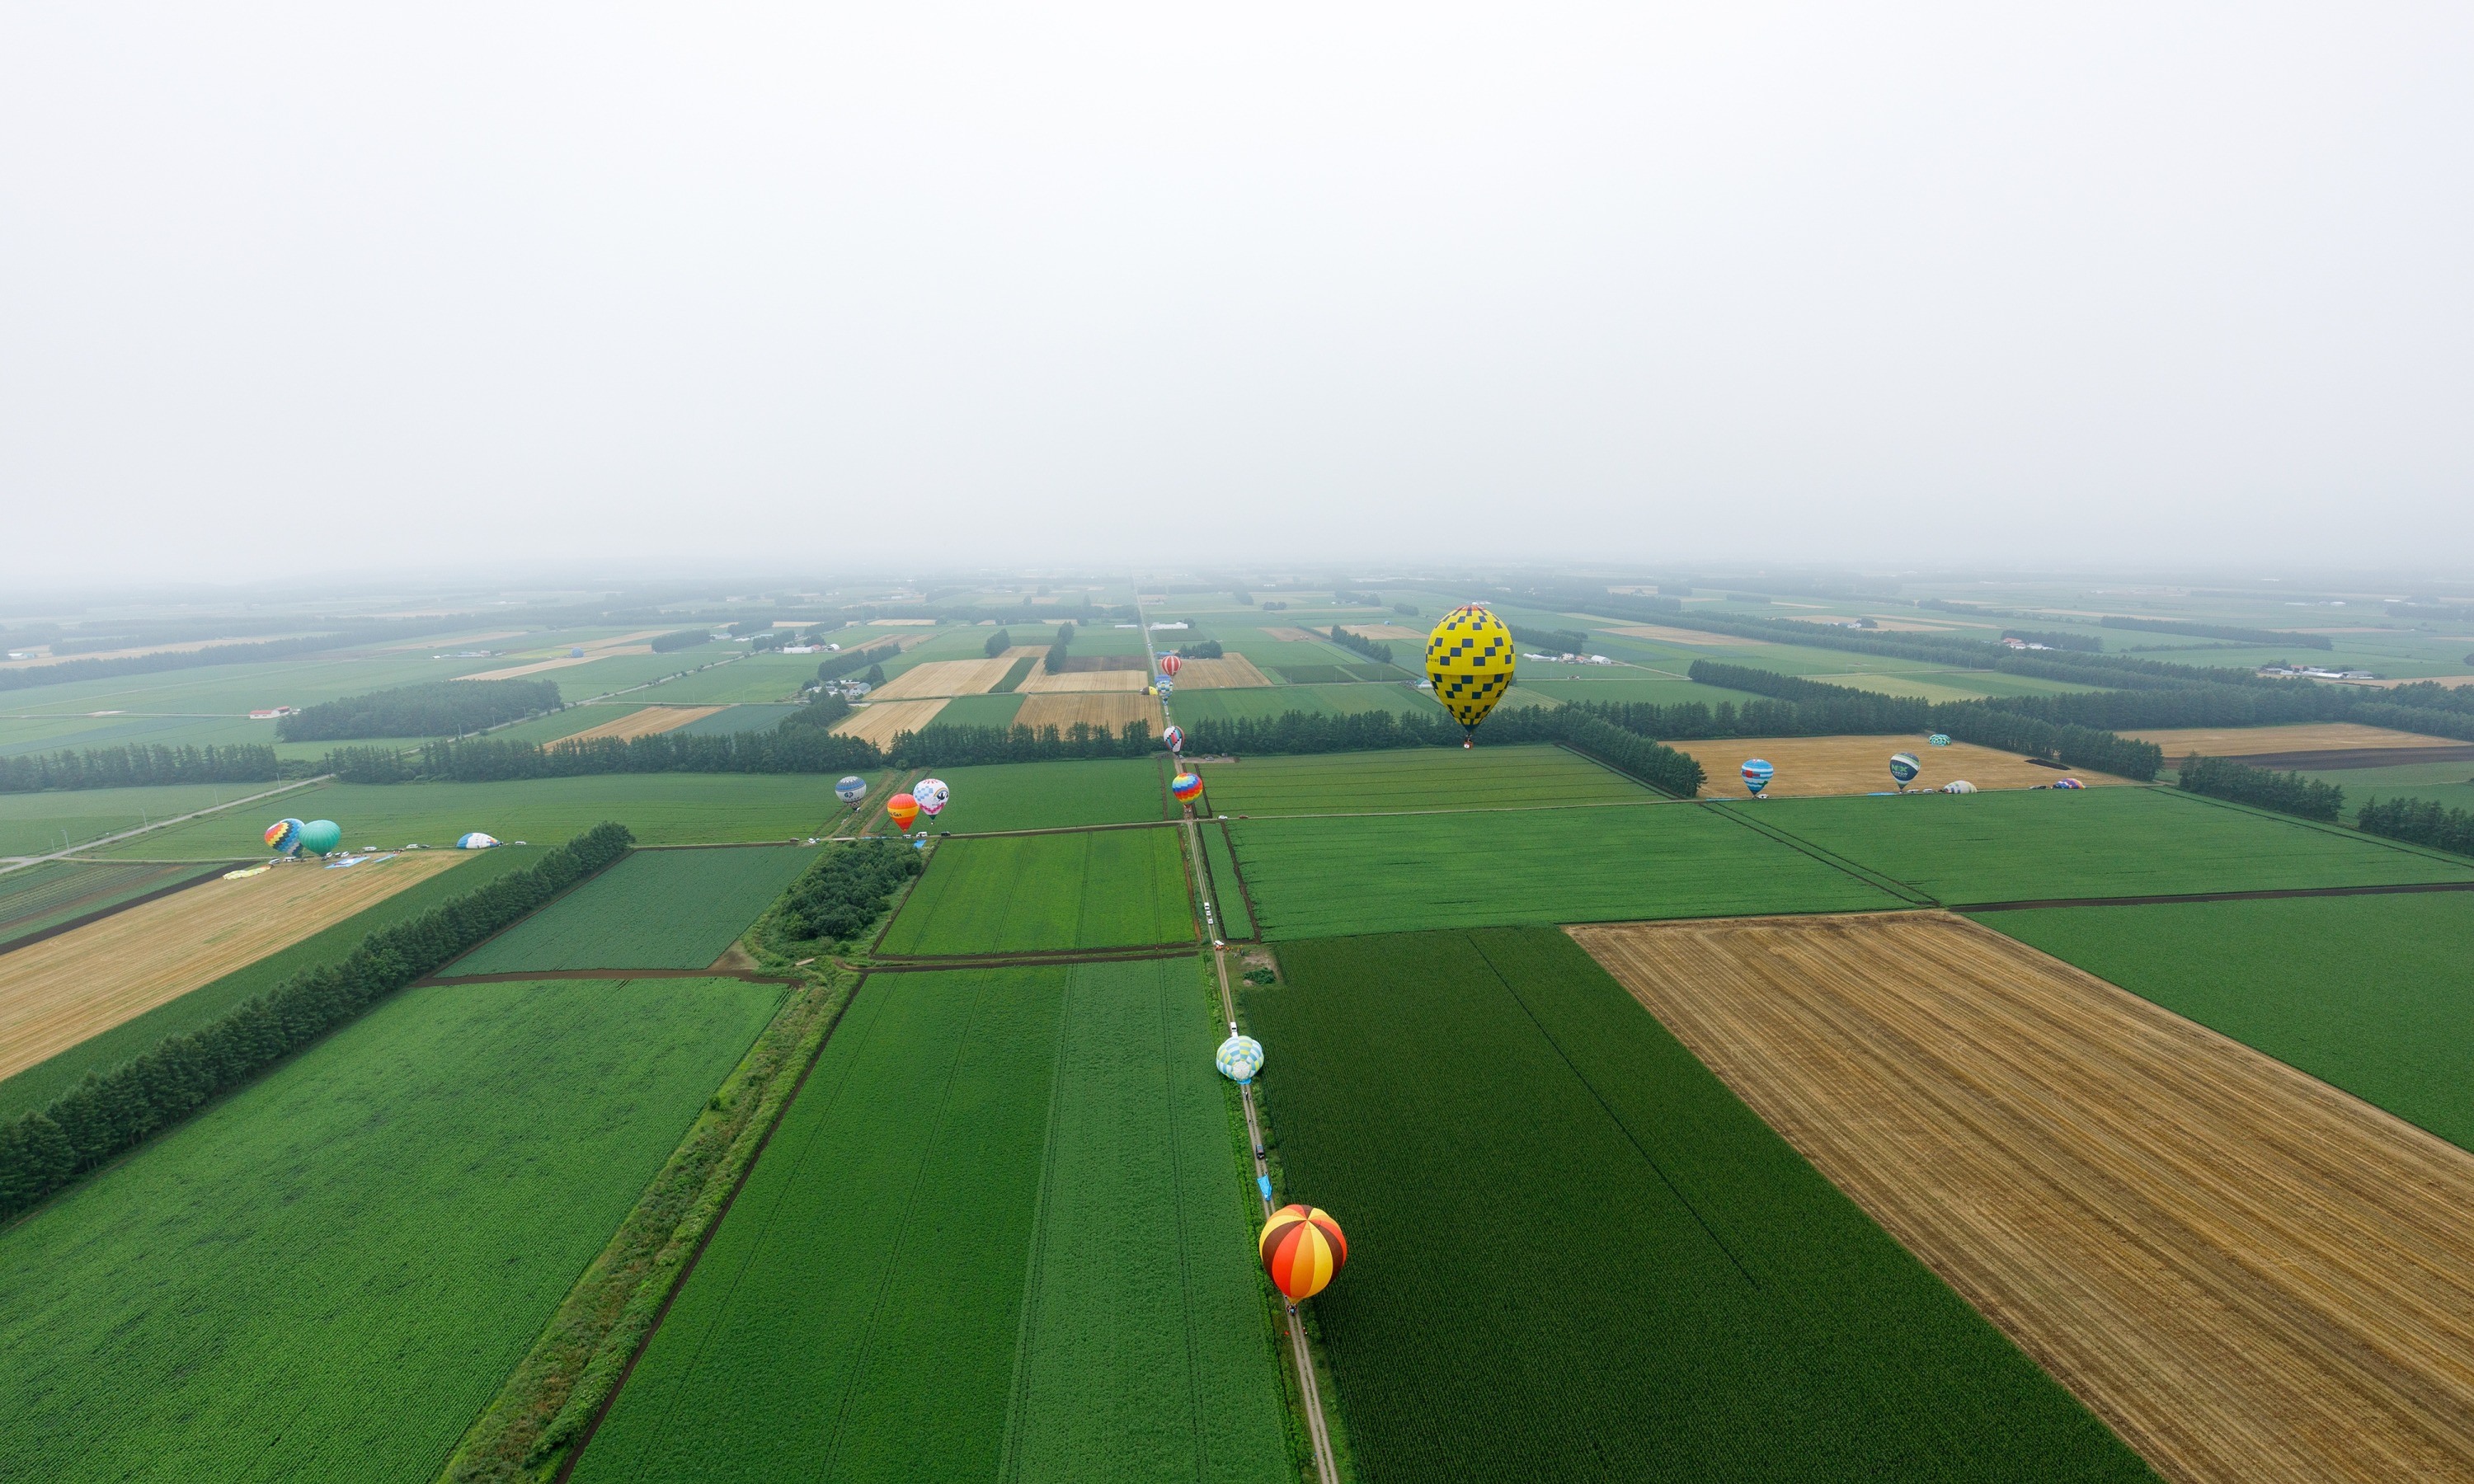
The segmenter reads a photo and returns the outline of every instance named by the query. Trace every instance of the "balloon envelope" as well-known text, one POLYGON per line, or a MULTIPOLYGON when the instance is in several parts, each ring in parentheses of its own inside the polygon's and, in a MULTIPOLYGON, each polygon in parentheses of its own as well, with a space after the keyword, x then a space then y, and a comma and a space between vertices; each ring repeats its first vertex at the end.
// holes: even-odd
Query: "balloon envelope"
POLYGON ((476 832, 462 834, 454 841, 454 848, 460 850, 479 850, 497 847, 501 843, 495 837, 483 832, 476 832))
POLYGON ((1951 745, 1951 739, 1947 734, 1937 732, 1930 735, 1928 739, 1929 745, 1936 747, 1946 747, 1951 745))
POLYGON ((899 829, 907 831, 921 810, 918 802, 910 792, 896 794, 886 802, 886 814, 899 829))
POLYGON ((1752 758, 1744 761, 1741 767, 1741 775, 1749 792, 1758 797, 1771 780, 1774 775, 1774 766, 1765 759, 1752 758))
POLYGON ((1265 1060, 1263 1047, 1251 1038, 1241 1035, 1231 1035, 1218 1049, 1214 1064, 1222 1074, 1239 1083, 1248 1082, 1260 1071, 1265 1060))
POLYGON ((1160 658, 1158 661, 1159 672, 1164 676, 1173 677, 1177 674, 1182 665, 1182 658, 1173 653, 1160 658))
POLYGON ((1893 754, 1889 760, 1889 770, 1894 779, 1902 785, 1914 780, 1921 774, 1921 764, 1914 754, 1903 752, 1893 754))
POLYGON ((950 800, 950 789, 941 779, 926 778, 915 785, 911 791, 921 812, 932 818, 937 815, 950 800))
POLYGON ((1445 615, 1429 634, 1425 663, 1436 698, 1471 734, 1510 688, 1515 671, 1514 642, 1506 625, 1484 608, 1467 604, 1445 615))
POLYGON ((325 820, 310 821, 302 828, 299 847, 303 850, 324 854, 335 850, 341 844, 342 832, 336 822, 325 820))
POLYGON ((1180 728, 1171 724, 1162 733, 1162 742, 1171 753, 1180 753, 1184 744, 1185 736, 1180 728))
POLYGON ((2056 781, 2052 786, 2059 789, 2080 789, 2085 786, 2082 781, 2074 778, 2065 778, 2056 781))
POLYGON ((836 796, 845 802, 855 802, 864 796, 867 789, 866 781, 859 776, 846 776, 838 780, 835 786, 836 796))
POLYGON ((294 853, 299 848, 304 823, 298 819, 286 818, 268 827, 264 835, 266 847, 280 853, 294 853))
POLYGON ((1179 771, 1171 780, 1171 791, 1179 802, 1190 802, 1202 793, 1202 781, 1198 775, 1187 771, 1179 771))
POLYGON ((1960 779, 1945 785, 1940 790, 1946 794, 1958 795, 1972 794, 1977 791, 1977 787, 1968 780, 1960 779))
POLYGON ((1346 1241, 1337 1223, 1325 1211, 1302 1205, 1289 1205, 1273 1213, 1258 1234, 1258 1250, 1263 1265, 1276 1286, 1293 1303, 1311 1297, 1324 1287, 1346 1261, 1346 1241))

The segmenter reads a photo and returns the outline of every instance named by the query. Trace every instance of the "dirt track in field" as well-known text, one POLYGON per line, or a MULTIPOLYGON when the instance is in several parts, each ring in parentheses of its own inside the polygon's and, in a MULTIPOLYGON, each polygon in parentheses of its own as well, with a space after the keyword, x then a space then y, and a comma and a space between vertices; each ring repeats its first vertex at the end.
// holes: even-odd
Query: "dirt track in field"
POLYGON ((622 740, 670 731, 726 708, 720 706, 652 706, 630 711, 614 720, 557 740, 562 744, 607 738, 622 740))
POLYGON ((1734 739, 1679 741, 1669 744, 1700 760, 1707 778, 1702 790, 1704 797, 1746 799, 1741 763, 1755 757, 1770 760, 1776 770, 1763 797, 1787 798, 1890 792, 1897 787, 1887 768, 1890 754, 1903 751, 1916 755, 1924 770, 1909 791, 1929 791, 1960 778, 1986 790, 2021 789, 2073 776, 2090 786, 2126 782, 2109 775, 2075 769, 2065 771, 2032 765, 2019 755, 1963 742, 1934 748, 1918 736, 1890 735, 1734 739))
POLYGON ((890 744, 895 735, 903 731, 917 731, 929 724, 949 704, 945 699, 871 703, 856 709, 852 715, 834 725, 831 730, 834 733, 860 737, 881 748, 890 744))
POLYGON ((2190 1481, 2474 1480, 2474 1156, 2256 1052, 1978 925, 1940 912, 1575 927, 1566 929, 1779 1133, 2172 1479, 2190 1481))
POLYGON ((331 872, 310 864, 290 864, 244 880, 207 882, 0 956, 0 1077, 12 1075, 111 1027, 301 940, 458 862, 454 852, 422 852, 331 872))
POLYGON ((1015 661, 1010 658, 987 658, 976 659, 921 662, 871 692, 871 702, 930 698, 946 698, 985 693, 1007 674, 1015 661))
POLYGON ((1254 688, 1271 686, 1273 682, 1257 668, 1251 660, 1241 655, 1227 655, 1220 658, 1190 658, 1184 660, 1173 681, 1179 691, 1192 691, 1227 688, 1254 688))
POLYGON ((1148 722, 1155 737, 1165 728, 1158 700, 1136 693, 1053 693, 1027 696, 1014 719, 1014 726, 1069 728, 1079 721, 1118 730, 1128 722, 1141 720, 1148 722))

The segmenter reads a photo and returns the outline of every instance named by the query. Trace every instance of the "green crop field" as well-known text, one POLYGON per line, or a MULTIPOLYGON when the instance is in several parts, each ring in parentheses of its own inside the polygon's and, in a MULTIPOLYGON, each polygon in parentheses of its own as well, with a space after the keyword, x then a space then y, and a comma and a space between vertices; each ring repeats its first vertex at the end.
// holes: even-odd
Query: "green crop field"
POLYGON ((284 815, 332 819, 343 826, 346 844, 393 847, 414 841, 443 846, 466 831, 482 830, 504 840, 563 841, 605 820, 626 824, 643 844, 777 842, 813 835, 844 811, 833 792, 834 777, 823 775, 652 774, 614 775, 481 783, 327 784, 290 793, 264 804, 141 835, 101 852, 116 858, 161 859, 232 858, 262 853, 264 826, 284 815))
POLYGON ((0 951, 19 940, 137 898, 213 874, 222 865, 126 865, 57 860, 0 874, 0 951))
POLYGON ((1012 727, 1025 698, 1017 691, 954 698, 936 714, 932 725, 954 727, 1012 727))
POLYGON ((501 740, 523 741, 546 744, 618 719, 640 708, 621 700, 587 706, 572 706, 490 731, 490 737, 501 740))
POLYGON ((901 955, 953 955, 1168 944, 1192 941, 1193 918, 1176 829, 1164 826, 944 840, 885 935, 880 951, 901 955))
POLYGON ((1290 711, 1340 715, 1387 710, 1402 714, 1440 714, 1442 708, 1430 696, 1408 683, 1385 684, 1355 682, 1330 685, 1298 685, 1174 692, 1170 702, 1172 716, 1180 723, 1275 718, 1290 711))
POLYGON ((713 964, 814 858, 816 850, 797 846, 689 850, 638 850, 603 873, 457 960, 442 972, 459 975, 593 969, 699 969, 713 964))
POLYGON ((935 829, 962 833, 1056 828, 1152 821, 1168 817, 1163 763, 1154 758, 1076 760, 964 766, 931 771, 951 789, 951 802, 933 823, 935 829))
POLYGON ((2466 965, 2474 960, 2474 893, 2441 893, 2020 911, 1984 915, 1982 922, 2270 1055, 2469 1149, 2474 1149, 2474 1086, 2465 1075, 2465 1048, 2474 1042, 2474 996, 2467 993, 2466 965))
POLYGON ((1225 1096, 1209 1067, 1216 1028, 1190 959, 1148 963, 876 976, 868 979, 574 1473, 578 1484, 790 1476, 900 1480, 999 1477, 1031 1481, 1109 1477, 1290 1480, 1276 1374, 1253 1275, 1243 1183, 1231 1159, 1225 1096))
MULTIPOLYGON (((275 742, 275 724, 270 721, 253 721, 242 715, 155 715, 132 714, 109 716, 0 716, 0 757, 77 749, 130 745, 229 745, 275 742)), ((20 700, 42 691, 17 693, 20 700)))
POLYGON ((0 1082, 0 1122, 43 1106, 71 1088, 86 1071, 107 1071, 149 1050, 164 1039, 198 1029, 299 971, 342 960, 370 933, 474 890, 509 871, 538 862, 546 847, 504 848, 476 852, 452 868, 424 879, 303 940, 98 1034, 0 1082))
POLYGON ((1284 947, 1285 985, 1246 991, 1248 1015, 1273 1056, 1262 1080, 1288 1186, 1281 1197, 1326 1208, 1349 1236, 1349 1263, 1314 1305, 1363 1481, 1633 1479, 2143 1480, 2153 1476, 2110 1432, 1799 1157, 1561 932, 1531 930, 1368 938, 1284 947))
POLYGON ((815 679, 818 657, 767 654, 751 655, 653 685, 627 698, 653 705, 708 705, 731 703, 774 703, 794 699, 802 686, 815 679))
POLYGON ((1667 705, 1697 704, 1711 706, 1723 701, 1742 702, 1758 698, 1733 689, 1700 684, 1679 676, 1630 671, 1597 670, 1594 675, 1564 673, 1569 667, 1556 667, 1552 673, 1532 675, 1533 666, 1523 664, 1518 671, 1519 686, 1559 702, 1582 701, 1667 705))
MULTIPOLYGON (((0 855, 33 855, 59 850, 147 824, 276 790, 281 785, 272 782, 234 782, 0 794, 0 855)), ((255 810, 218 817, 230 841, 247 834, 246 843, 233 843, 210 852, 215 859, 265 854, 262 833, 266 824, 285 813, 303 794, 296 790, 267 802, 287 807, 259 821, 255 810), (232 827, 236 815, 256 821, 255 832, 232 827)))
MULTIPOLYGON (((303 706, 374 689, 455 678, 507 664, 501 658, 431 661, 426 651, 215 665, 31 687, 7 693, 6 708, 13 713, 80 714, 109 710, 165 713, 188 713, 244 719, 248 711, 282 706, 303 706)), ((261 723, 265 740, 272 740, 272 724, 261 723)))
POLYGON ((1212 811, 1225 814, 1266 815, 1396 812, 1469 808, 1514 808, 1656 800, 1652 791, 1575 753, 1548 744, 1479 749, 1429 748, 1360 753, 1249 757, 1234 763, 1200 764, 1212 811))
POLYGON ((1348 818, 1251 819, 1233 825, 1236 847, 1266 938, 1290 939, 1443 927, 1874 909, 1905 905, 1890 894, 1700 805, 1663 803, 1564 810, 1481 811, 1348 818))
POLYGON ((432 987, 408 991, 0 1233, 0 1476, 46 1481, 291 1478, 425 1484, 776 1007, 781 990, 731 981, 591 982, 432 987))
POLYGON ((1242 880, 1238 874, 1225 824, 1207 821, 1199 826, 1220 911, 1223 917, 1222 936, 1244 939, 1255 937, 1256 929, 1242 880))
POLYGON ((655 688, 663 689, 665 702, 678 694, 680 704, 691 704, 687 693, 669 693, 666 682, 684 684, 701 677, 728 673, 737 663, 721 663, 731 657, 718 646, 676 652, 612 656, 538 674, 558 683, 561 698, 570 705, 601 696, 645 703, 655 699, 655 688))
POLYGON ((2353 832, 2219 804, 2168 789, 2101 787, 2086 789, 1783 800, 1711 806, 1749 812, 1763 824, 1952 903, 1988 902, 2380 884, 2474 878, 2474 867, 2353 832))
MULTIPOLYGON (((2372 768, 2314 770, 2306 776, 2341 788, 2344 791, 2344 818, 2352 820, 2363 804, 2372 801, 2403 798, 2435 802, 2447 808, 2474 809, 2474 762, 2462 760, 2450 762, 2397 764, 2372 768)), ((2169 757, 2166 763, 2171 770, 2180 759, 2169 757)))

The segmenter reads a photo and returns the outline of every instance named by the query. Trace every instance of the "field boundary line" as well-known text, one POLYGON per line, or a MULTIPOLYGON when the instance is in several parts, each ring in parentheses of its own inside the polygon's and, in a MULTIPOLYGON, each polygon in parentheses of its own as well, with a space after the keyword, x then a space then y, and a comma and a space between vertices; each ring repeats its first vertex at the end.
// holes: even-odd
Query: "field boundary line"
POLYGON ((566 1484, 767 1149, 771 1139, 801 1094, 849 1008, 865 987, 865 970, 833 1012, 813 1054, 801 1067, 788 1094, 785 1096, 720 1206, 670 1284, 643 1335, 553 1477, 553 1484, 566 1484))
POLYGON ((1182 957, 1197 951, 1198 945, 1191 943, 1129 945, 1122 947, 1052 950, 1026 950, 1014 953, 935 956, 874 955, 871 971, 885 972, 958 969, 1140 961, 1182 957))
POLYGON ((744 982, 796 987, 808 982, 798 976, 771 975, 728 969, 586 969, 498 972, 466 975, 434 975, 416 981, 413 988, 546 981, 598 980, 733 979, 744 982))
POLYGON ((0 867, 0 874, 50 861, 75 858, 77 852, 100 848, 162 828, 332 780, 335 775, 327 774, 284 783, 274 789, 158 821, 149 821, 137 828, 108 835, 42 855, 15 858, 12 864, 0 867))
POLYGON ((2474 864, 2451 852, 2370 833, 2354 828, 2279 812, 2174 787, 2151 784, 2153 790, 2201 804, 2297 826, 2360 843, 2370 843, 2394 851, 2462 868, 2474 864))
POLYGON ((1840 856, 1792 834, 1785 828, 1731 808, 1718 809, 1713 806, 1734 801, 1695 801, 1748 829, 1784 845, 1817 861, 1917 907, 1939 907, 1943 904, 1921 889, 1840 856))
POLYGON ((2244 900, 2259 900, 2466 891, 2474 891, 2474 879, 2450 881, 2303 888, 2265 889, 2192 894, 2044 899, 1949 904, 1945 910, 1964 914, 2053 908, 2152 905, 2244 900))
POLYGON ((0 940, 0 955, 56 937, 134 907, 157 900, 216 878, 220 869, 230 869, 244 863, 238 861, 217 862, 199 862, 197 875, 148 892, 121 902, 98 909, 15 939, 0 940))
MULTIPOLYGON (((1546 812, 1595 809, 1649 807, 1712 802, 1658 795, 1652 797, 1635 800, 1594 801, 1544 804, 1479 805, 1457 808, 1428 808, 1254 815, 1242 813, 1226 815, 1228 819, 1251 820, 1335 819, 1382 818, 1478 812, 1546 812)), ((1637 785, 1639 780, 1617 775, 1637 785)), ((1605 766, 1591 757, 1593 765, 1605 766)))
POLYGON ((1256 901, 1248 883, 1236 847, 1233 826, 1225 816, 1212 822, 1220 828, 1230 857, 1231 868, 1237 889, 1248 910, 1252 935, 1247 942, 1263 943, 1263 926, 1256 901))

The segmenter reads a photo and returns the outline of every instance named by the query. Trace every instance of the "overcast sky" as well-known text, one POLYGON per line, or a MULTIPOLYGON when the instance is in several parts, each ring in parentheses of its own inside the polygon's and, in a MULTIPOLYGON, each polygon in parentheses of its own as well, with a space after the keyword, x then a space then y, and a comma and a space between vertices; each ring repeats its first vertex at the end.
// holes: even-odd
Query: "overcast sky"
POLYGON ((815 565, 868 559, 1206 561, 1255 557, 1997 561, 2474 562, 2474 14, 2469 5, 1443 6, 311 6, 20 4, 0 7, 0 577, 271 576, 291 568, 815 565))

